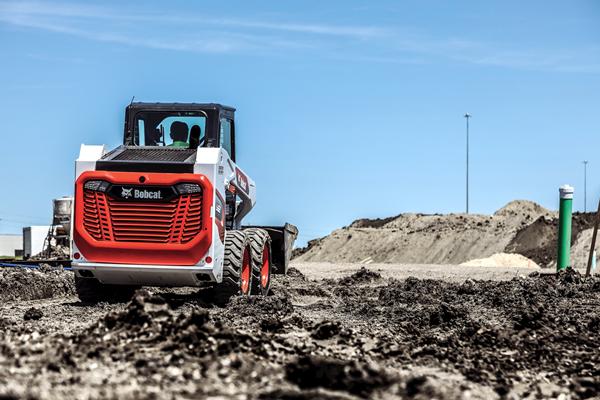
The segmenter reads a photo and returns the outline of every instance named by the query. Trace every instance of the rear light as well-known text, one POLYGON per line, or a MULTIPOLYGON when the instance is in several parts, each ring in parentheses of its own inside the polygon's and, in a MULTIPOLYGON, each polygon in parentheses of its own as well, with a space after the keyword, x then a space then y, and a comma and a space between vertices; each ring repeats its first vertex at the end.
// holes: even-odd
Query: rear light
POLYGON ((208 256, 205 258, 205 262, 208 264, 212 263, 212 257, 208 256))
MULTIPOLYGON (((174 186, 180 195, 200 193, 202 192, 202 188, 198 184, 190 183, 181 183, 174 186)), ((84 189, 87 190, 101 192, 105 193, 110 186, 109 182, 101 180, 89 180, 84 185, 84 189)), ((140 182, 145 182, 145 177, 140 177, 140 182)))
POLYGON ((73 258, 77 260, 80 259, 81 256, 80 253, 76 252, 73 254, 73 258))
POLYGON ((191 183, 180 183, 182 184, 177 184, 175 187, 179 194, 181 195, 190 194, 201 193, 202 191, 201 187, 197 184, 191 183))
POLYGON ((87 181, 84 185, 84 189, 92 191, 102 192, 106 192, 108 188, 110 185, 108 182, 100 180, 89 180, 91 181, 87 181))

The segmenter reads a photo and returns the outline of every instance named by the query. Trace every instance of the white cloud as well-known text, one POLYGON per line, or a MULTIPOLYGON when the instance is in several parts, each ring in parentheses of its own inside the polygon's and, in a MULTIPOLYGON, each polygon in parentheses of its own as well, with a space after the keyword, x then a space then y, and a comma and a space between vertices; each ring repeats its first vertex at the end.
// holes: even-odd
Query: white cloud
POLYGON ((279 54, 281 50, 306 50, 324 53, 330 58, 393 63, 419 63, 445 61, 475 65, 522 69, 600 73, 600 59, 594 56, 599 51, 583 51, 555 49, 515 49, 510 46, 460 38, 436 38, 421 34, 402 32, 397 29, 368 26, 331 25, 280 21, 276 22, 247 19, 175 14, 160 14, 148 12, 129 12, 125 9, 118 10, 86 4, 22 1, 0 1, 0 22, 17 27, 41 30, 75 36, 89 40, 154 49, 206 53, 275 52, 279 54), (158 27, 155 31, 147 28, 152 26, 158 27))

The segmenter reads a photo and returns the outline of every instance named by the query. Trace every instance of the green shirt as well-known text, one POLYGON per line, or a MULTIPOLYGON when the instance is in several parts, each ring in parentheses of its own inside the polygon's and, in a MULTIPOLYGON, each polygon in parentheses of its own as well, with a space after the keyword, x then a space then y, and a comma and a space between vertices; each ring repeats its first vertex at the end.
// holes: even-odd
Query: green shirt
POLYGON ((177 147, 188 148, 189 146, 190 145, 186 142, 182 141, 175 141, 171 144, 167 146, 170 147, 177 147))

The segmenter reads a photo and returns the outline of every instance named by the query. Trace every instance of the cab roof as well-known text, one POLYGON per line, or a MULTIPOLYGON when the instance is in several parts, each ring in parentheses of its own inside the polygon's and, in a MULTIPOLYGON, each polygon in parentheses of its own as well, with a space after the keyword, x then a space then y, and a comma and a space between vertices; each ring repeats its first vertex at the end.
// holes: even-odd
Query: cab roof
POLYGON ((217 103, 165 103, 133 102, 128 107, 128 109, 135 110, 146 110, 169 111, 179 111, 212 110, 235 112, 235 108, 217 103))

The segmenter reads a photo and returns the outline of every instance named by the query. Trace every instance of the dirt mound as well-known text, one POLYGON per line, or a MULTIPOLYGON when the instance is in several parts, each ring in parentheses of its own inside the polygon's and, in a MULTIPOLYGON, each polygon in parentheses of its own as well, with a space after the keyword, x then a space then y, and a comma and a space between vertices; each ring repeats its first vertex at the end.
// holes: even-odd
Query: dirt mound
MULTIPOLYGON (((558 217, 550 218, 546 215, 538 218, 532 223, 520 229, 511 241, 506 247, 506 252, 520 254, 534 261, 541 266, 551 266, 556 259, 558 250, 557 246, 558 238, 558 217)), ((572 243, 574 244, 579 234, 583 231, 593 227, 594 219, 594 213, 574 213, 572 221, 572 243)))
POLYGON ((226 310, 223 311, 226 317, 230 315, 232 316, 250 318, 259 318, 263 316, 268 316, 282 318, 290 315, 293 311, 293 306, 291 302, 290 297, 283 292, 279 292, 271 296, 255 296, 247 297, 239 296, 231 299, 226 310))
POLYGON ((305 277, 303 273, 296 268, 292 267, 291 267, 288 269, 287 276, 294 278, 298 278, 305 279, 305 277))
POLYGON ((27 321, 28 320, 38 320, 42 318, 43 316, 43 312, 39 309, 35 307, 30 307, 24 314, 23 319, 27 321))
POLYGON ((532 202, 519 200, 510 203, 492 215, 462 214, 435 215, 417 214, 402 214, 396 217, 376 220, 357 220, 349 226, 335 231, 329 236, 311 241, 305 249, 298 250, 295 254, 298 261, 349 262, 371 257, 374 262, 440 264, 459 264, 472 259, 488 257, 496 253, 503 253, 518 232, 541 217, 554 218, 555 214, 532 202))
POLYGON ((514 217, 530 216, 530 218, 535 219, 541 216, 554 217, 556 214, 538 204, 534 202, 526 200, 515 200, 510 202, 495 212, 493 216, 514 217))
MULTIPOLYGON (((593 234, 593 228, 589 228, 579 232, 571 248, 571 265, 575 268, 581 271, 585 271, 587 267, 590 247, 593 234)), ((600 254, 600 235, 596 242, 596 248, 597 258, 600 254)), ((548 265, 552 268, 556 268, 556 260, 554 260, 548 265)), ((598 273, 598 268, 595 272, 598 273)))
POLYGON ((315 326, 311 334, 312 337, 319 340, 324 340, 332 338, 337 335, 341 334, 341 326, 339 322, 326 320, 322 321, 315 326))
POLYGON ((298 248, 294 248, 292 252, 291 258, 294 259, 298 258, 307 253, 311 250, 318 248, 321 244, 324 238, 319 238, 311 240, 308 241, 306 246, 304 247, 298 248))
POLYGON ((519 254, 498 253, 489 257, 481 259, 476 259, 460 264, 466 266, 472 266, 495 267, 508 267, 531 268, 540 268, 537 264, 531 260, 519 254))
POLYGON ((52 246, 49 251, 45 250, 37 254, 30 257, 30 260, 70 260, 70 248, 67 246, 57 245, 59 246, 52 246))
POLYGON ((343 285, 354 285, 359 284, 370 283, 382 279, 381 274, 377 272, 369 270, 363 266, 359 271, 347 277, 340 279, 340 283, 343 285))
POLYGON ((390 222, 400 217, 398 214, 397 216, 385 218, 367 219, 359 219, 352 222, 349 227, 352 228, 380 228, 384 226, 390 222))
MULTIPOLYGON (((360 219, 353 222, 350 226, 334 231, 331 235, 310 241, 307 247, 295 250, 294 257, 298 262, 351 262, 369 257, 375 262, 383 263, 424 264, 460 264, 475 259, 482 259, 490 257, 497 253, 514 253, 522 255, 542 267, 551 266, 557 255, 557 243, 558 215, 531 201, 515 200, 500 209, 490 216, 485 215, 467 214, 430 215, 424 214, 401 214, 395 217, 380 219, 360 219)), ((581 232, 592 227, 594 217, 592 213, 573 213, 572 244, 581 232)))
POLYGON ((286 377, 291 381, 295 383, 301 388, 314 388, 319 387, 337 390, 344 390, 364 398, 369 397, 374 390, 383 387, 389 386, 395 381, 391 376, 375 364, 369 365, 353 361, 339 360, 315 356, 304 356, 286 366, 286 377))
POLYGON ((32 300, 74 295, 75 291, 72 272, 60 269, 44 268, 37 270, 21 268, 0 268, 0 301, 32 300))

